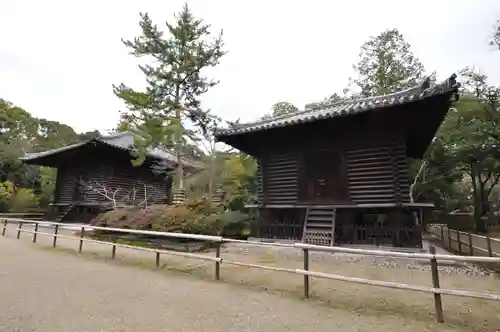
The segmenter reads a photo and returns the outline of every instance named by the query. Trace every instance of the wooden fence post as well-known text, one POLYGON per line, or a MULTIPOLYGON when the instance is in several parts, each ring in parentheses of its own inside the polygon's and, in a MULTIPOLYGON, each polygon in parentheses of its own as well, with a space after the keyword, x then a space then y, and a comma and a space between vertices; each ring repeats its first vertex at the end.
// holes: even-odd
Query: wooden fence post
POLYGON ((451 237, 451 233, 450 228, 447 228, 448 242, 449 249, 451 249, 452 245, 451 237))
POLYGON ((6 232, 7 225, 7 221, 6 218, 3 222, 2 236, 5 236, 6 232))
POLYGON ((39 224, 37 222, 35 225, 33 236, 33 243, 36 243, 37 236, 39 224))
MULTIPOLYGON (((215 264, 215 280, 220 280, 220 261, 216 261, 215 264)), ((218 241, 220 242, 216 242, 216 258, 220 258, 220 253, 222 241, 218 241)))
POLYGON ((79 244, 79 253, 82 253, 83 247, 85 228, 86 227, 81 227, 80 237, 79 244))
POLYGON ((17 239, 21 238, 20 237, 22 227, 23 223, 21 220, 19 223, 17 235, 17 239))
MULTIPOLYGON (((303 265, 304 270, 307 271, 309 270, 309 250, 307 249, 303 249, 303 256, 304 260, 303 265)), ((304 294, 305 298, 309 298, 309 277, 308 275, 304 275, 304 294)))
POLYGON ((156 268, 159 268, 160 264, 160 252, 156 251, 156 255, 155 264, 156 268))
POLYGON ((53 248, 56 248, 57 239, 59 226, 57 223, 55 226, 53 240, 53 248))
MULTIPOLYGON (((442 303, 441 294, 439 293, 434 293, 434 301, 436 314, 436 318, 437 322, 442 323, 444 322, 442 303)), ((433 256, 430 261, 432 278, 433 288, 438 289, 440 288, 438 269, 438 265, 435 256, 433 256)), ((435 255, 436 251, 435 252, 435 248, 432 244, 429 249, 430 254, 435 255)))
POLYGON ((472 234, 469 230, 468 234, 469 244, 469 252, 470 256, 474 256, 473 244, 472 239, 472 234))
POLYGON ((111 259, 114 260, 116 256, 116 244, 117 240, 116 236, 115 236, 112 241, 113 242, 112 251, 111 259))
POLYGON ((462 244, 460 238, 460 231, 458 230, 456 230, 456 233, 458 245, 458 250, 461 255, 462 252, 462 244))
POLYGON ((486 234, 486 238, 488 254, 489 257, 493 257, 493 254, 491 244, 491 240, 488 234, 486 234))

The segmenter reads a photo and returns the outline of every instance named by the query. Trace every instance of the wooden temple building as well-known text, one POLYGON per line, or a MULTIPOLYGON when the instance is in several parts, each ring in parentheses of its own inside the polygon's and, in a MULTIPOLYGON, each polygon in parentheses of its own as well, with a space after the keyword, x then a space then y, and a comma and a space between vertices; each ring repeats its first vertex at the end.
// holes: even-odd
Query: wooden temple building
POLYGON ((412 158, 422 158, 453 102, 457 100, 459 85, 454 74, 443 83, 431 86, 429 78, 420 85, 407 90, 381 96, 323 104, 301 111, 247 124, 236 124, 227 129, 218 129, 215 133, 216 139, 255 157, 258 163, 258 175, 259 181, 258 204, 253 207, 259 210, 256 236, 263 238, 286 238, 322 245, 376 245, 418 248, 422 246, 422 236, 421 223, 417 217, 424 208, 432 208, 432 204, 410 202, 408 162, 412 158))
MULTIPOLYGON (((108 209, 125 205, 136 205, 141 206, 157 203, 168 203, 172 201, 172 176, 168 174, 175 169, 177 164, 175 156, 165 151, 158 149, 148 149, 144 163, 140 166, 133 166, 131 153, 135 136, 129 131, 95 138, 75 144, 44 152, 28 154, 21 158, 23 163, 57 168, 57 176, 51 218, 60 221, 75 221, 84 222, 89 221, 104 209, 108 209)), ((193 161, 184 160, 183 164, 186 173, 195 172, 202 168, 199 164, 193 161)))

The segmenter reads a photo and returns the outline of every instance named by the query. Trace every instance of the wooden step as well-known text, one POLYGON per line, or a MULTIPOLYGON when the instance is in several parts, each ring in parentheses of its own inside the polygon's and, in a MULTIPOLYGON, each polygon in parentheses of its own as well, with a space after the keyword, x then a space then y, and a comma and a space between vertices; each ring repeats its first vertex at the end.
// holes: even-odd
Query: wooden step
POLYGON ((331 245, 332 233, 331 231, 327 231, 307 230, 305 235, 304 242, 305 243, 316 245, 320 245, 329 246, 331 245))
POLYGON ((332 208, 309 208, 307 212, 304 224, 304 228, 303 241, 305 243, 317 245, 330 246, 333 240, 333 220, 335 217, 335 210, 332 208))
POLYGON ((328 228, 331 229, 332 227, 332 223, 328 224, 329 223, 322 223, 308 222, 307 227, 309 230, 312 227, 324 228, 328 228))
POLYGON ((309 215, 319 214, 320 215, 333 215, 333 213, 332 209, 310 209, 309 211, 309 215))
POLYGON ((331 224, 333 217, 333 215, 329 216, 308 216, 308 221, 319 221, 330 222, 331 224))

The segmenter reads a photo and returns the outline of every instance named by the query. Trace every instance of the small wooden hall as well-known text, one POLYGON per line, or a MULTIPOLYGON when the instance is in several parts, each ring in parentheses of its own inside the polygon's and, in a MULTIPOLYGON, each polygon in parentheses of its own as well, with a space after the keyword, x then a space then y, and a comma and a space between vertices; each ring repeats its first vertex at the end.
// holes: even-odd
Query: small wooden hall
MULTIPOLYGON (((172 176, 168 174, 177 167, 177 160, 175 156, 166 151, 157 148, 148 150, 145 160, 141 166, 132 166, 132 150, 135 136, 130 132, 121 132, 94 138, 79 143, 48 151, 28 154, 21 158, 23 163, 57 168, 57 174, 54 197, 51 210, 53 214, 46 216, 52 219, 68 222, 73 221, 84 222, 89 221, 104 209, 128 205, 144 206, 145 204, 168 203, 172 201, 172 176), (161 164, 162 172, 154 171, 161 164)), ((187 174, 199 171, 203 167, 199 163, 189 160, 183 160, 184 169, 187 174)))
POLYGON ((245 124, 233 124, 231 128, 215 130, 215 138, 257 159, 259 181, 258 204, 252 207, 259 211, 256 236, 263 238, 281 238, 301 240, 307 243, 322 245, 374 245, 418 248, 422 246, 422 230, 418 215, 424 208, 432 208, 433 204, 422 202, 410 202, 408 162, 410 158, 422 158, 453 102, 458 100, 458 85, 455 74, 442 83, 431 86, 429 78, 419 85, 406 90, 386 95, 319 105, 306 110, 245 124))

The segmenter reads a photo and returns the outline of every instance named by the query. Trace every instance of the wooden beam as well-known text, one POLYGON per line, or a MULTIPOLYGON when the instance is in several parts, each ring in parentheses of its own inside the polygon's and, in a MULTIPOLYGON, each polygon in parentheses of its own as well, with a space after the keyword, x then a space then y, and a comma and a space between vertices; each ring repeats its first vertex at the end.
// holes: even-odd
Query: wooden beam
POLYGON ((332 217, 332 235, 331 246, 334 246, 335 242, 335 231, 336 215, 336 210, 334 207, 332 217))

